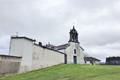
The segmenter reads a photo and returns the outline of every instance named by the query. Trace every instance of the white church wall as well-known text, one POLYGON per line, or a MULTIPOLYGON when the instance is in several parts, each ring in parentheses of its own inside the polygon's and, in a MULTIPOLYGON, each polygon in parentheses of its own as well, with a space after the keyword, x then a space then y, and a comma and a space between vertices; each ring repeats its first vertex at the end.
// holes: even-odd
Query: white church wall
POLYGON ((33 58, 32 56, 33 59, 32 64, 33 62, 32 67, 34 69, 36 69, 50 66, 59 64, 64 63, 64 54, 58 52, 45 48, 43 48, 39 46, 34 45, 33 58))
POLYGON ((20 67, 20 71, 19 71, 20 73, 23 72, 29 71, 35 69, 46 67, 59 64, 64 63, 64 54, 60 53, 61 52, 56 51, 41 47, 42 46, 36 45, 34 44, 33 41, 23 38, 19 38, 20 37, 16 38, 11 38, 10 49, 10 55, 17 56, 21 56, 22 58, 20 67))
MULTIPOLYGON (((46 57, 46 62, 49 63, 48 61, 50 61, 50 64, 48 65, 61 64, 61 63, 64 63, 64 54, 55 51, 50 50, 50 54, 49 53, 50 57, 48 58, 46 57), (51 59, 52 59, 52 60, 51 59), (51 60, 51 61, 50 60, 51 60)), ((45 49, 45 52, 47 54, 49 50, 48 49, 45 49)))
POLYGON ((24 41, 24 39, 11 39, 10 44, 10 52, 9 50, 10 55, 18 56, 22 56, 23 51, 24 47, 24 43, 23 45, 24 41))
POLYGON ((36 69, 40 67, 42 67, 42 64, 41 66, 43 59, 44 55, 43 54, 43 49, 41 47, 34 45, 34 48, 32 49, 34 49, 32 53, 32 69, 36 69))
POLYGON ((22 58, 21 64, 20 67, 20 71, 18 72, 23 72, 31 70, 32 60, 33 45, 33 42, 29 40, 25 39, 16 39, 18 38, 14 39, 15 38, 11 39, 10 48, 10 55, 17 56, 21 56, 22 58))
POLYGON ((84 64, 85 63, 84 60, 84 54, 78 43, 70 42, 69 41, 69 45, 66 49, 65 52, 67 55, 67 63, 70 64, 74 64, 74 60, 73 57, 76 56, 77 56, 77 64, 84 64), (76 50, 76 54, 75 55, 74 50, 76 50))

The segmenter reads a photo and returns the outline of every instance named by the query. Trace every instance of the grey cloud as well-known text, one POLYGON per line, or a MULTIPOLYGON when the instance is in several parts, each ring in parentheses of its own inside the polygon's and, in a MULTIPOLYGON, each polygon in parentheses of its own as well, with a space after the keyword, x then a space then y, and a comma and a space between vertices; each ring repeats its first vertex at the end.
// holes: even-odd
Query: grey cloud
POLYGON ((70 2, 73 7, 74 5, 76 9, 77 8, 84 10, 85 9, 89 11, 99 9, 106 7, 112 7, 113 6, 115 2, 120 1, 118 0, 113 0, 115 1, 111 0, 97 0, 99 1, 93 0, 73 0, 70 2))
POLYGON ((9 50, 10 37, 11 36, 5 35, 4 36, 0 36, 0 53, 4 53, 8 54, 9 50))
POLYGON ((105 58, 111 56, 120 56, 120 55, 119 51, 120 53, 119 49, 118 49, 113 48, 116 46, 112 47, 114 46, 109 47, 103 46, 95 46, 93 47, 87 47, 86 51, 87 51, 90 56, 96 57, 102 60, 103 61, 105 61, 105 58))
POLYGON ((119 27, 112 27, 110 30, 110 27, 104 27, 96 28, 98 27, 94 28, 96 27, 90 27, 92 28, 84 29, 82 33, 81 31, 80 38, 84 45, 91 45, 89 46, 96 45, 101 45, 110 44, 111 42, 111 44, 116 42, 120 42, 120 40, 119 36, 120 32, 119 33, 120 29, 119 27), (87 33, 84 33, 85 32, 87 33))

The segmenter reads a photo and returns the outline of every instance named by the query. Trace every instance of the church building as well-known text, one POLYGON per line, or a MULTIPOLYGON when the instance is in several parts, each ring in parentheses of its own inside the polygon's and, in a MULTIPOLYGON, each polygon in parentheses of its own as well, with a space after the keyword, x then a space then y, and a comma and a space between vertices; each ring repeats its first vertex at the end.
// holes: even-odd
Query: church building
POLYGON ((86 56, 84 55, 86 55, 83 48, 80 45, 80 43, 78 39, 78 33, 74 27, 73 25, 73 29, 71 29, 69 33, 70 37, 68 42, 65 44, 64 44, 57 46, 49 44, 43 46, 41 42, 36 42, 36 40, 23 36, 12 36, 11 39, 10 44, 9 55, 0 55, 0 62, 1 60, 2 64, 0 64, 0 74, 11 73, 19 73, 33 70, 43 68, 50 66, 56 65, 59 64, 84 64, 89 61, 93 61, 94 59, 94 63, 96 61, 101 61, 97 59, 96 59, 86 56))
MULTIPOLYGON (((70 37, 70 38, 67 44, 60 45, 58 46, 54 46, 53 49, 63 52, 65 55, 65 63, 68 64, 84 64, 85 63, 84 58, 84 50, 80 45, 80 43, 78 39, 78 34, 75 28, 74 27, 73 25, 73 29, 71 29, 69 33, 70 37)), ((47 46, 50 47, 50 46, 51 45, 47 46)))

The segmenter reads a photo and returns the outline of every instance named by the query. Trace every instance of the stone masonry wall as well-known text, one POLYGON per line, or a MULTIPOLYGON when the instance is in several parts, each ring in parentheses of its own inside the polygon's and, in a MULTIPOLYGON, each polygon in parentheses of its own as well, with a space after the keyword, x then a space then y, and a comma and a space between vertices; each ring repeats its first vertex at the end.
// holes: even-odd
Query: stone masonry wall
POLYGON ((6 55, 0 55, 0 75, 11 73, 17 73, 19 70, 20 65, 21 57, 10 56, 6 55))

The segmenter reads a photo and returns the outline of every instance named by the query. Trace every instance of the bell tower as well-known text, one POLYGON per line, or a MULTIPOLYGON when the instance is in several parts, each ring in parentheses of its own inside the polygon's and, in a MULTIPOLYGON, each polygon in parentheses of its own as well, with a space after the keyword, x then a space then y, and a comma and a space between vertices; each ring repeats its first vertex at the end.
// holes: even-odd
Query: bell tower
POLYGON ((70 38, 68 44, 69 46, 65 49, 66 57, 66 63, 69 64, 84 64, 85 63, 84 60, 84 51, 81 47, 78 40, 78 33, 74 26, 73 25, 73 29, 70 30, 69 35, 70 33, 70 38))
POLYGON ((70 35, 69 43, 70 42, 72 42, 79 43, 78 38, 78 34, 75 28, 74 27, 73 25, 73 29, 71 29, 69 33, 70 35))

